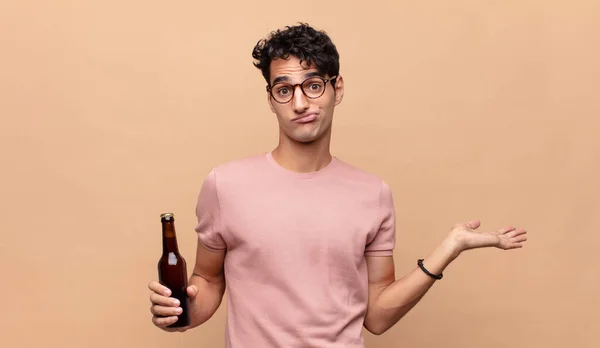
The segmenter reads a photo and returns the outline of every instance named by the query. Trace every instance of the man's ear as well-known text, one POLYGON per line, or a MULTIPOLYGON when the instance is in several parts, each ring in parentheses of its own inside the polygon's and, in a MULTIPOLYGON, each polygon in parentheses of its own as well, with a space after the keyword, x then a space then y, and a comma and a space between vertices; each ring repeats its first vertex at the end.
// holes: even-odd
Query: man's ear
POLYGON ((266 93, 267 101, 272 112, 275 113, 275 110, 273 106, 273 102, 269 92, 266 93))
POLYGON ((335 104, 336 106, 340 104, 342 102, 344 93, 344 81, 342 76, 340 74, 335 80, 335 104))

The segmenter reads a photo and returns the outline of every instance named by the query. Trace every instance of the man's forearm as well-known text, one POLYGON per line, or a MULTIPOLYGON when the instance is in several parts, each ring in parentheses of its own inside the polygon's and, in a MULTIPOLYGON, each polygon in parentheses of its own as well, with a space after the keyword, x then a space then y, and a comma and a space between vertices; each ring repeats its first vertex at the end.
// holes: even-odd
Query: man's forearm
POLYGON ((222 301, 223 295, 225 291, 225 282, 223 278, 215 279, 207 279, 197 274, 192 274, 188 285, 195 285, 198 289, 198 294, 190 305, 190 318, 191 320, 190 327, 195 327, 200 325, 209 320, 219 307, 222 301))
MULTIPOLYGON (((367 328, 372 332, 380 334, 386 331, 396 323, 418 303, 431 287, 436 280, 423 272, 417 265, 409 274, 395 281, 375 294, 373 296, 372 304, 370 304, 365 322, 367 328)), ((433 274, 441 274, 451 262, 457 257, 454 246, 451 241, 447 240, 442 243, 430 254, 424 259, 423 264, 428 271, 433 274)))

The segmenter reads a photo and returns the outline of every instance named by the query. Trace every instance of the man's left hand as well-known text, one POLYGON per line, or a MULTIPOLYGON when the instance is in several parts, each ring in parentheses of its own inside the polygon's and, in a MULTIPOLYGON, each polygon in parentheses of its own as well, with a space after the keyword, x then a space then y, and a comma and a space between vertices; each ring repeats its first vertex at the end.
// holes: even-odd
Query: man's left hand
POLYGON ((477 230, 481 224, 479 220, 474 220, 467 222, 454 225, 448 237, 454 249, 456 256, 463 251, 471 249, 490 247, 494 247, 504 250, 508 250, 521 248, 527 240, 527 232, 524 228, 508 227, 503 228, 493 231, 482 232, 477 230))

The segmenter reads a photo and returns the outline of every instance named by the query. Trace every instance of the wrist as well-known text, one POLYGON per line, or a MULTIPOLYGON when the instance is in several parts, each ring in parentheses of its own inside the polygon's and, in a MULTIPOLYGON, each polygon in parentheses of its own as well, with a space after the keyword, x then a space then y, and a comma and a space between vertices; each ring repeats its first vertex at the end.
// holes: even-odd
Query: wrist
POLYGON ((448 258, 451 261, 455 259, 460 255, 463 250, 461 243, 457 240, 451 236, 449 236, 445 239, 444 239, 440 246, 440 248, 443 252, 448 258))
POLYGON ((443 273, 446 268, 460 254, 459 249, 454 240, 447 238, 440 243, 427 257, 423 259, 423 265, 430 273, 438 275, 443 273))

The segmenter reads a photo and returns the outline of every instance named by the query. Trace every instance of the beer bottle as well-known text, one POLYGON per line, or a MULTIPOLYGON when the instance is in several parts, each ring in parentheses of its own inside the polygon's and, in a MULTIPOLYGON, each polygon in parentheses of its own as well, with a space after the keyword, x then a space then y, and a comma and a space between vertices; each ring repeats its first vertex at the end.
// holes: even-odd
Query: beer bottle
POLYGON ((163 253, 158 263, 159 282, 163 285, 170 289, 172 293, 171 297, 178 299, 183 312, 178 317, 178 321, 168 326, 174 328, 187 326, 190 324, 189 309, 189 299, 187 293, 188 282, 187 273, 186 262, 179 252, 174 223, 174 215, 171 213, 161 213, 163 253))

